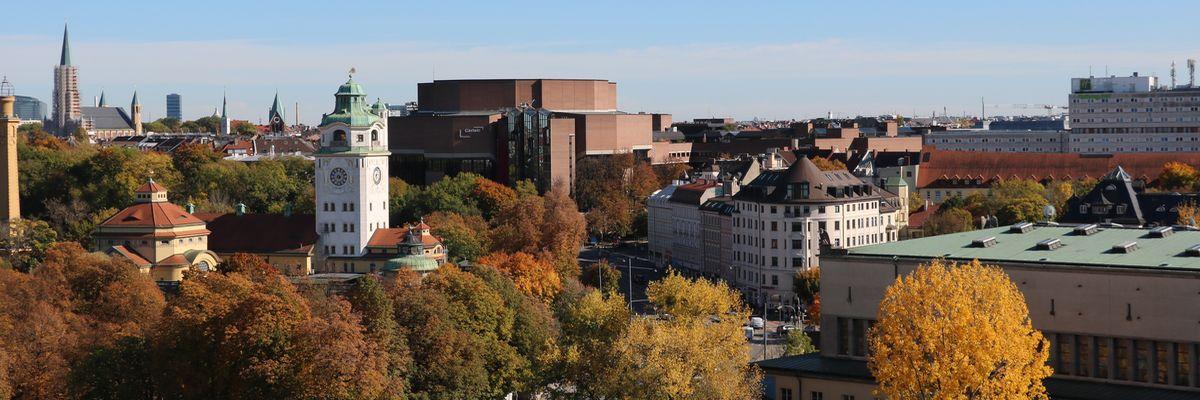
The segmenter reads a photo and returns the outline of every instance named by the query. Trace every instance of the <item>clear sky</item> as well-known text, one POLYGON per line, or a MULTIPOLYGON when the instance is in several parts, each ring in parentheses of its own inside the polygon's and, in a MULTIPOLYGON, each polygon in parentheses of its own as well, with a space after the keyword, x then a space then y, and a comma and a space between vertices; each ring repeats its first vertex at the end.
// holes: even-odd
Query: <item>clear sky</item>
POLYGON ((332 107, 332 95, 352 66, 371 97, 395 104, 416 99, 416 83, 438 78, 601 78, 617 82, 621 110, 673 113, 677 120, 696 117, 803 118, 826 115, 928 114, 946 107, 952 113, 979 114, 981 96, 987 99, 989 114, 1042 112, 992 106, 1003 104, 1065 104, 1070 76, 1125 74, 1135 71, 1167 79, 1171 60, 1179 63, 1181 80, 1186 82, 1185 58, 1200 58, 1200 27, 1191 21, 1200 11, 1196 0, 1130 2, 1126 1, 628 1, 383 1, 153 1, 10 1, 4 7, 5 21, 0 27, 0 74, 8 76, 19 92, 49 102, 53 67, 57 63, 63 22, 70 22, 73 61, 79 68, 81 91, 87 104, 104 89, 111 104, 127 104, 135 87, 150 119, 164 116, 166 93, 183 94, 185 119, 210 115, 227 89, 233 118, 262 121, 277 90, 290 115, 298 101, 301 121, 312 123, 332 107))

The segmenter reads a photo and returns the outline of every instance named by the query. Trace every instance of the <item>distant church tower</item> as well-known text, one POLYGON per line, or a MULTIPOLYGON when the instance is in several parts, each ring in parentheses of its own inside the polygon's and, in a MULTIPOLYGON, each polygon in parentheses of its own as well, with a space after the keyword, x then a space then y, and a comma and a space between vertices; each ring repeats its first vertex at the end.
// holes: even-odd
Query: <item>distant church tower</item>
POLYGON ((222 106, 221 110, 220 119, 220 135, 228 135, 232 134, 231 129, 231 125, 230 120, 227 113, 227 97, 223 94, 222 106))
POLYGON ((14 111, 15 99, 13 87, 5 78, 0 84, 0 134, 3 146, 0 150, 0 185, 5 189, 0 201, 0 221, 7 221, 20 218, 18 170, 17 135, 20 120, 14 111))
POLYGON ((134 128, 135 135, 142 135, 143 131, 141 117, 141 106, 138 100, 137 92, 135 90, 132 100, 130 109, 132 114, 131 116, 132 120, 132 124, 134 128))
POLYGON ((53 106, 53 125, 52 129, 61 135, 69 135, 73 133, 71 130, 78 126, 81 116, 80 94, 78 90, 77 68, 71 64, 68 31, 65 25, 60 60, 60 64, 55 67, 54 75, 53 106))
POLYGON ((283 113, 283 109, 280 105, 278 95, 276 92, 273 103, 269 112, 269 116, 268 120, 271 133, 283 133, 286 129, 285 118, 283 113))
POLYGON ((322 246, 323 272, 369 272, 365 264, 355 262, 364 252, 369 240, 377 229, 388 227, 388 165, 387 118, 373 110, 367 102, 362 86, 353 81, 352 78, 338 88, 334 112, 323 116, 320 127, 320 148, 315 154, 315 182, 317 207, 316 227, 322 246))

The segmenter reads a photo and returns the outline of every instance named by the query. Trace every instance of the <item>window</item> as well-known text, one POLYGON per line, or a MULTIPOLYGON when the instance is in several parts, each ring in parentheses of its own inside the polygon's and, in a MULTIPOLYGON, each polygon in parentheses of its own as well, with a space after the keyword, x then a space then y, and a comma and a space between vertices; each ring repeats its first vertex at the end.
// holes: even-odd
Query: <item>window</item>
POLYGON ((378 139, 378 131, 376 130, 372 130, 371 133, 371 140, 373 141, 377 141, 378 139))
POLYGON ((814 391, 810 393, 810 400, 823 400, 823 392, 820 392, 814 391))
POLYGON ((842 395, 842 400, 855 400, 855 396, 851 395, 842 395))
POLYGON ((792 395, 792 390, 788 388, 781 388, 780 391, 780 400, 793 400, 792 395))

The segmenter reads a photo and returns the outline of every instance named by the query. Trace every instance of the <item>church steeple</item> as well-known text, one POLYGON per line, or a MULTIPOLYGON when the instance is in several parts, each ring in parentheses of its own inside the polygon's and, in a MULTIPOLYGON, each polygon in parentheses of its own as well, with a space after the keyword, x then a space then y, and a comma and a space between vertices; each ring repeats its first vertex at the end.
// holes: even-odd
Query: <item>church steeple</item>
POLYGON ((71 65, 70 51, 68 35, 68 29, 66 24, 64 24, 64 29, 63 38, 60 61, 60 65, 67 66, 71 65))
POLYGON ((222 107, 220 116, 223 118, 227 118, 227 98, 225 94, 223 93, 222 107))
POLYGON ((278 92, 276 92, 274 100, 269 113, 268 119, 271 132, 278 133, 285 132, 286 128, 285 117, 283 111, 284 111, 279 102, 278 92))
POLYGON ((107 107, 108 105, 106 101, 105 92, 102 91, 97 106, 100 107, 107 107))
POLYGON ((141 107, 136 90, 135 91, 131 102, 130 113, 131 111, 132 124, 136 135, 142 135, 143 131, 141 116, 141 107))

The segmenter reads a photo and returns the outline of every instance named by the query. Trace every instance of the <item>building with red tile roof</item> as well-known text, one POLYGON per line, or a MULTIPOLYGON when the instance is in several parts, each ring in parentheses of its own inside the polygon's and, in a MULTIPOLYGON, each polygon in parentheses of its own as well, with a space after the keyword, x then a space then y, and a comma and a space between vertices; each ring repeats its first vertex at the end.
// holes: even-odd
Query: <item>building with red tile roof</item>
POLYGON ((222 257, 227 257, 237 253, 252 254, 261 258, 285 275, 308 275, 313 273, 316 244, 319 236, 312 228, 315 224, 315 216, 311 214, 294 215, 290 214, 257 214, 236 212, 234 213, 200 213, 195 216, 207 223, 207 227, 212 232, 208 247, 222 257))
POLYGON ((426 273, 436 269, 447 261, 448 251, 441 239, 431 234, 431 227, 422 220, 418 223, 395 228, 380 228, 375 231, 366 245, 366 252, 360 259, 367 262, 372 272, 394 272, 399 269, 406 268, 412 269, 420 273, 426 273))
POLYGON ((191 268, 205 270, 215 267, 221 259, 217 254, 208 250, 208 238, 210 234, 205 222, 176 205, 168 201, 166 188, 150 180, 135 191, 135 203, 110 217, 98 225, 93 236, 96 250, 128 260, 144 272, 148 273, 157 281, 178 281, 182 279, 183 272, 191 268))
POLYGON ((954 196, 968 196, 974 193, 986 193, 994 182, 1005 179, 1030 179, 1042 182, 1070 180, 1099 179, 1120 166, 1133 178, 1135 188, 1153 184, 1165 163, 1175 161, 1193 165, 1200 165, 1200 152, 1091 154, 946 151, 927 146, 921 152, 917 183, 921 197, 937 203, 954 196))

